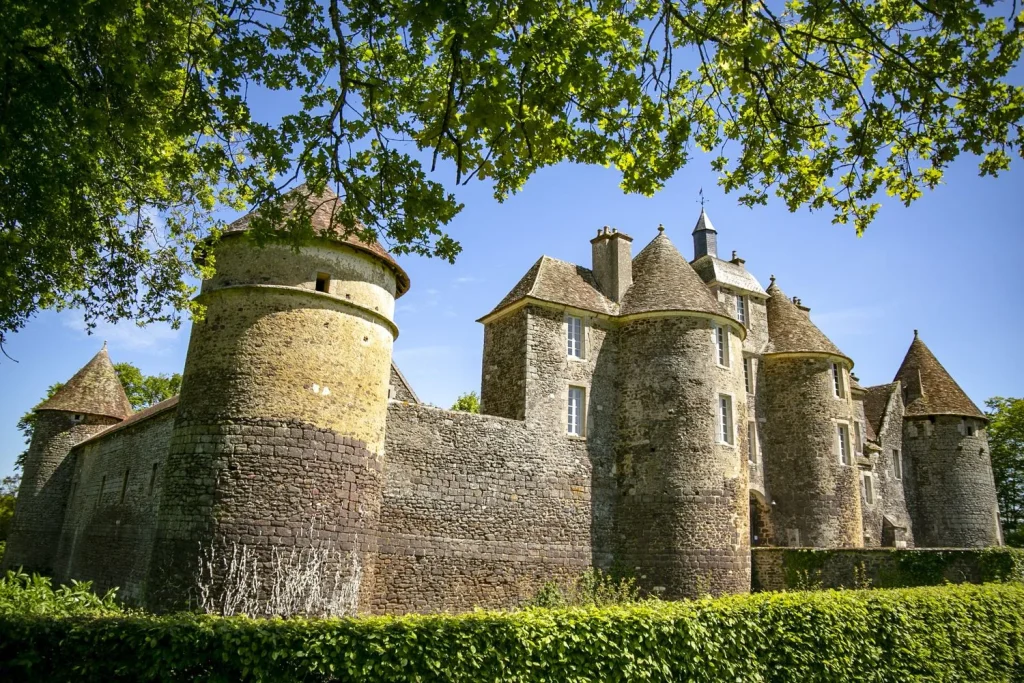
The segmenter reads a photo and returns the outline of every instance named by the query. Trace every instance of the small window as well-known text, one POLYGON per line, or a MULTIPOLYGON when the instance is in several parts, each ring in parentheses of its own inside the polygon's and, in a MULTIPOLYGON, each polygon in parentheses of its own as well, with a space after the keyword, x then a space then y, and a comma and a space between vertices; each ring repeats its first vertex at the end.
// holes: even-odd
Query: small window
POLYGON ((76 422, 81 422, 85 419, 83 414, 74 414, 73 417, 73 421, 76 422))
POLYGON ((736 302, 737 320, 746 326, 747 323, 747 314, 745 297, 741 295, 736 295, 736 302))
POLYGON ((975 427, 972 421, 966 421, 966 436, 974 436, 975 432, 975 427))
POLYGON ((315 290, 319 292, 329 293, 330 289, 330 275, 326 273, 317 273, 315 286, 315 290))
POLYGON ((874 502, 873 478, 870 472, 865 472, 862 477, 865 502, 871 506, 874 502))
POLYGON ((832 363, 831 368, 833 382, 834 396, 840 398, 845 398, 845 391, 843 373, 840 364, 836 363, 832 363))
POLYGON ((851 465, 850 451, 849 432, 849 426, 841 423, 837 425, 837 449, 841 464, 846 465, 851 465))
POLYGON ((158 471, 158 463, 153 463, 151 472, 151 476, 149 482, 149 493, 152 494, 155 488, 155 483, 158 471))
POLYGON ((568 394, 567 433, 573 436, 583 436, 584 415, 585 405, 585 392, 584 388, 578 387, 569 387, 568 394))
POLYGON ((756 423, 752 421, 748 423, 748 432, 747 436, 748 444, 748 461, 753 464, 757 462, 757 455, 758 449, 756 423))
POLYGON ((860 422, 854 422, 855 440, 855 451, 858 455, 862 454, 863 450, 862 431, 862 426, 860 422))
POLYGON ((713 329, 714 339, 716 347, 716 360, 719 366, 729 367, 730 363, 729 348, 729 331, 727 327, 714 324, 713 329))
POLYGON ((903 472, 901 453, 898 449, 893 449, 892 454, 892 472, 894 479, 898 481, 902 480, 903 472))
POLYGON ((744 358, 743 362, 745 389, 748 394, 754 394, 754 360, 751 358, 744 358))
POLYGON ((130 470, 126 468, 123 478, 122 486, 120 494, 120 503, 124 503, 128 484, 129 478, 129 472, 130 470))
POLYGON ((573 316, 566 316, 567 344, 567 355, 571 358, 583 358, 584 326, 581 318, 573 316))
POLYGON ((734 442, 733 415, 732 398, 727 395, 719 395, 719 443, 732 445, 734 442))
POLYGON ((98 494, 96 501, 95 507, 99 507, 101 503, 104 493, 105 487, 106 475, 102 476, 98 494))

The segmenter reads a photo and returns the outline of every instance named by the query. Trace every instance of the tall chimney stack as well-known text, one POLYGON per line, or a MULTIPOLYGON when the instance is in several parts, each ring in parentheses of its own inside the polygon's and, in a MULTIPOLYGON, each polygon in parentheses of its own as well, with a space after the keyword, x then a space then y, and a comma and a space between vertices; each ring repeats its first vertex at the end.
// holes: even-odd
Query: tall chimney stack
POLYGON ((615 302, 620 302, 623 296, 632 283, 632 267, 631 246, 632 238, 606 226, 599 230, 597 236, 591 240, 592 248, 592 268, 600 291, 608 298, 615 302))

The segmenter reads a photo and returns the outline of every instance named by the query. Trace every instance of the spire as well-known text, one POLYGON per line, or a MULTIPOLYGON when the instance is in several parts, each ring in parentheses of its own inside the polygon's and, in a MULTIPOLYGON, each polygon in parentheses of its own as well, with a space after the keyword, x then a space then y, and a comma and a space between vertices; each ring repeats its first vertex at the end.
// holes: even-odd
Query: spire
POLYGON ((813 323, 808 316, 798 306, 784 294, 772 275, 770 287, 766 290, 769 297, 767 304, 767 311, 769 338, 769 347, 765 354, 802 353, 821 353, 833 355, 848 359, 813 323))
POLYGON ((717 232, 714 227, 703 206, 693 231, 694 255, 695 260, 706 255, 717 257, 717 232))
POLYGON ((953 379, 920 338, 915 329, 915 336, 894 379, 899 380, 908 393, 905 415, 909 417, 947 414, 981 418, 986 417, 953 379))
POLYGON ((35 408, 35 410, 53 410, 105 416, 123 419, 131 415, 133 411, 107 352, 105 343, 103 348, 81 369, 50 398, 35 408))

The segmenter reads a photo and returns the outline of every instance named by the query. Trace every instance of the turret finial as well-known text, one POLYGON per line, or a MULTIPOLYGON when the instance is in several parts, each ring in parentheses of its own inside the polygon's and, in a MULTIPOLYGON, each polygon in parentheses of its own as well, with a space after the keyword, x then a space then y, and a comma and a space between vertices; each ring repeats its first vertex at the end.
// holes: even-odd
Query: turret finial
POLYGON ((915 340, 918 339, 919 335, 918 330, 916 329, 914 329, 914 338, 915 340))
POLYGON ((660 234, 664 233, 665 229, 663 225, 664 224, 659 224, 658 229, 659 234, 660 234))
POLYGON ((107 348, 107 342, 108 341, 104 340, 102 350, 106 350, 107 348))
POLYGON ((774 285, 775 283, 776 278, 775 278, 774 274, 771 274, 770 277, 770 285, 774 285))

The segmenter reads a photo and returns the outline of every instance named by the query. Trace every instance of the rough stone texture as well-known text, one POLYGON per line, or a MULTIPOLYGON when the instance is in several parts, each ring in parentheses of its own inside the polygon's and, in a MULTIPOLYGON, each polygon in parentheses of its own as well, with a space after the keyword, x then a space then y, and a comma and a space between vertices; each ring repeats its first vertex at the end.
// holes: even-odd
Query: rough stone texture
POLYGON ((770 294, 767 305, 768 314, 769 344, 768 353, 785 354, 823 353, 840 357, 849 361, 843 353, 811 322, 809 316, 787 297, 773 279, 766 293, 770 294))
POLYGON ((591 240, 593 271, 595 281, 604 295, 615 303, 621 301, 624 294, 632 284, 632 269, 631 246, 632 238, 627 235, 605 227, 591 240))
POLYGON ((986 419, 984 415, 964 392, 918 336, 916 329, 914 339, 894 379, 900 381, 905 391, 905 415, 916 417, 943 414, 965 416, 986 419))
POLYGON ((725 315, 716 298, 689 264, 678 251, 663 231, 638 254, 633 263, 633 284, 624 296, 619 313, 624 316, 659 311, 691 311, 721 316, 725 315))
POLYGON ((124 419, 132 414, 132 408, 104 346, 99 353, 59 389, 54 395, 36 407, 35 410, 59 410, 73 413, 109 416, 118 419, 124 419))
POLYGON ((732 396, 735 425, 745 425, 747 411, 741 364, 742 342, 735 332, 730 335, 732 368, 721 368, 713 359, 714 346, 710 321, 696 316, 634 320, 620 330, 619 359, 622 370, 619 397, 619 425, 615 460, 619 494, 616 515, 616 561, 638 575, 640 585, 670 598, 694 596, 707 589, 714 593, 745 591, 749 585, 749 519, 745 429, 736 429, 732 445, 718 442, 717 404, 720 393, 732 396))
POLYGON ((880 526, 869 527, 865 520, 865 535, 870 530, 872 535, 883 546, 895 546, 911 548, 915 546, 913 527, 908 509, 905 488, 911 480, 910 466, 903 452, 903 404, 899 383, 867 388, 864 403, 867 421, 874 426, 877 444, 881 450, 877 454, 875 477, 883 517, 876 522, 880 526), (894 472, 894 451, 900 452, 902 462, 902 478, 896 479, 894 472))
POLYGON ((389 385, 389 395, 390 399, 400 401, 414 403, 420 403, 420 401, 410 385, 397 366, 392 361, 389 385))
POLYGON ((592 270, 570 263, 546 256, 542 256, 504 298, 481 321, 490 318, 499 312, 525 300, 530 300, 564 305, 578 309, 608 314, 617 313, 619 305, 604 295, 599 288, 592 270))
POLYGON ((98 593, 117 586, 119 598, 133 604, 141 604, 153 546, 157 511, 163 490, 163 475, 176 411, 170 409, 106 434, 102 438, 88 441, 76 450, 75 467, 66 515, 58 547, 54 575, 59 582, 88 576, 98 593))
POLYGON ((28 572, 52 573, 75 465, 75 457, 68 454, 76 444, 118 422, 118 418, 99 415, 79 414, 55 410, 39 410, 32 442, 26 457, 13 520, 3 559, 3 569, 22 567, 28 572))
POLYGON ((851 448, 854 440, 854 414, 848 391, 845 398, 835 398, 830 365, 840 359, 828 356, 766 355, 761 362, 761 414, 765 419, 762 444, 764 455, 766 484, 772 495, 774 522, 778 545, 825 547, 858 547, 863 545, 863 534, 859 472, 856 464, 842 465, 837 450, 837 423, 843 422, 849 425, 851 448))
POLYGON ((986 433, 982 420, 940 415, 929 418, 905 418, 904 423, 904 459, 910 466, 909 476, 914 493, 909 502, 915 540, 920 547, 981 547, 1001 544, 997 502, 986 433), (974 434, 968 437, 965 427, 969 424, 974 427, 974 434))
POLYGON ((523 350, 527 347, 527 312, 525 308, 521 308, 485 325, 482 367, 481 392, 481 413, 520 420, 525 419, 526 401, 526 355, 523 350))

